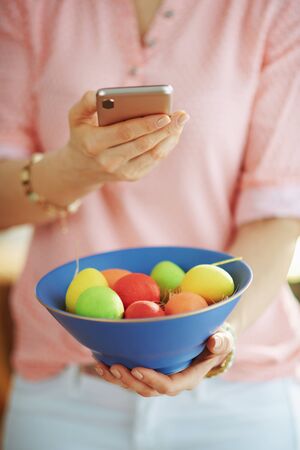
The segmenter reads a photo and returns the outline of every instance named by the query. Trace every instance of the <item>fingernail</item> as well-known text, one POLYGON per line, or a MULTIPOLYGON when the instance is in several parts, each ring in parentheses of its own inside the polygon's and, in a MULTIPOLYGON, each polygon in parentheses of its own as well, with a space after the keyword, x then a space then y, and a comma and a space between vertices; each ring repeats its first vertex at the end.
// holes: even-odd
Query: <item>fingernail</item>
POLYGON ((110 371, 115 377, 119 379, 121 378, 121 374, 117 369, 113 368, 111 368, 110 371))
POLYGON ((158 119, 156 123, 158 128, 160 128, 168 124, 168 122, 169 124, 171 120, 168 116, 164 116, 159 119, 158 119))
POLYGON ((214 338, 215 341, 214 350, 221 350, 221 349, 223 346, 223 339, 219 336, 215 335, 214 338))
POLYGON ((143 374, 137 370, 135 368, 132 372, 131 370, 132 375, 136 378, 140 380, 143 379, 143 374))
POLYGON ((104 372, 103 369, 99 368, 100 367, 95 367, 95 370, 99 376, 103 376, 104 372))
POLYGON ((190 118, 190 116, 189 115, 184 113, 185 114, 181 114, 177 119, 177 123, 181 126, 183 126, 190 118))

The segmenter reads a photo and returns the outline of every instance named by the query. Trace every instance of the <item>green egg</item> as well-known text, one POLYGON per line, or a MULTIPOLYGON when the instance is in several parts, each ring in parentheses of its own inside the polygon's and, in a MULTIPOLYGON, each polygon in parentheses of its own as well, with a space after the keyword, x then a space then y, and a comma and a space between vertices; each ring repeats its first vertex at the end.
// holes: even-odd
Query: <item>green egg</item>
POLYGON ((151 276, 157 283, 162 291, 167 290, 171 290, 175 289, 179 287, 186 273, 176 264, 170 261, 162 261, 153 267, 151 272, 151 276))
POLYGON ((114 319, 122 319, 124 312, 124 307, 122 302, 120 298, 117 293, 110 288, 105 286, 95 286, 87 289, 81 293, 78 299, 76 304, 75 309, 76 314, 87 317, 95 318, 114 319))

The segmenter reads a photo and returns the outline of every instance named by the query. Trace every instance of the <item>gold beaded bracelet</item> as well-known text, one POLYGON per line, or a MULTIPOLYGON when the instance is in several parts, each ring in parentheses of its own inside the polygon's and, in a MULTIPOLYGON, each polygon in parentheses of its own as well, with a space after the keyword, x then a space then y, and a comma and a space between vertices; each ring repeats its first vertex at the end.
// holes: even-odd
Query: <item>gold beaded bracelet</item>
POLYGON ((21 169, 20 176, 20 180, 25 192, 26 196, 31 203, 34 203, 39 205, 46 211, 49 216, 53 218, 57 217, 61 219, 65 219, 68 214, 76 213, 81 203, 80 199, 76 201, 66 206, 59 206, 52 203, 47 200, 41 196, 32 189, 31 176, 32 166, 40 161, 44 158, 44 153, 33 153, 30 159, 25 166, 21 169))
MULTIPOLYGON (((221 364, 217 366, 212 368, 205 376, 205 378, 209 378, 220 375, 226 372, 230 369, 233 364, 235 356, 236 351, 235 346, 235 344, 233 350, 229 353, 225 359, 221 364)), ((219 331, 224 331, 229 332, 232 336, 235 343, 236 337, 236 336, 232 326, 227 322, 226 322, 220 327, 219 331)))

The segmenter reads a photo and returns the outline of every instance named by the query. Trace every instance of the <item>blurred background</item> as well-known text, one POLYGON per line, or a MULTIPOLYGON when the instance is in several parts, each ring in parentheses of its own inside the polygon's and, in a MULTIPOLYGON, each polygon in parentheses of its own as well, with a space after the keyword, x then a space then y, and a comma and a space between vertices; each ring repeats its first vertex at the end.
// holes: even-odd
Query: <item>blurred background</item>
MULTIPOLYGON (((0 425, 9 390, 11 370, 10 363, 10 354, 13 343, 12 334, 12 329, 13 325, 9 307, 9 293, 20 274, 24 265, 32 233, 32 227, 28 226, 22 226, 0 232, 0 328, 0 425)), ((300 301, 300 236, 299 236, 293 259, 288 276, 288 281, 296 298, 300 301)))

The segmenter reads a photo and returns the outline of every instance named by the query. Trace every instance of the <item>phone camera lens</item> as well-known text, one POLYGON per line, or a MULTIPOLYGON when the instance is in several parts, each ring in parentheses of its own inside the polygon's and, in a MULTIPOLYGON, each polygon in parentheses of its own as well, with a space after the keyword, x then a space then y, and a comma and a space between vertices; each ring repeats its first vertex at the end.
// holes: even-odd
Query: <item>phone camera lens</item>
POLYGON ((107 99, 103 101, 102 100, 102 104, 103 108, 107 109, 111 109, 114 108, 114 99, 107 99))

